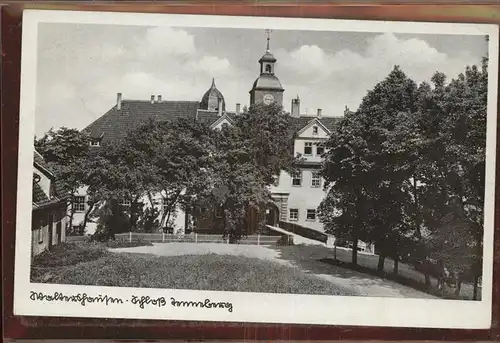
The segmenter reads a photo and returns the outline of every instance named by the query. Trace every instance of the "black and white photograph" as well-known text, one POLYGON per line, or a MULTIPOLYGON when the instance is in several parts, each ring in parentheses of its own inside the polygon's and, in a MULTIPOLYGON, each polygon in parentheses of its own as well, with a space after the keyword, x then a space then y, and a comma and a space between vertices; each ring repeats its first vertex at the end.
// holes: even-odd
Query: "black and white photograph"
POLYGON ((293 323, 468 328, 489 327, 491 320, 495 149, 498 60, 498 28, 492 25, 349 21, 336 20, 102 13, 90 12, 26 11, 23 34, 16 255, 15 313, 26 315, 273 322, 293 323))

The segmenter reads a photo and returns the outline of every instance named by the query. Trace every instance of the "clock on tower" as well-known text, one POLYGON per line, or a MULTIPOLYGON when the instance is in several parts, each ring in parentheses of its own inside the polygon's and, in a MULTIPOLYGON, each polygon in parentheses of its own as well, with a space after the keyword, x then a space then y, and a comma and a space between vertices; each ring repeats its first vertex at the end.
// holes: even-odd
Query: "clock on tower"
POLYGON ((270 93, 266 93, 263 98, 263 100, 264 104, 268 105, 274 102, 274 96, 270 93))
POLYGON ((274 70, 275 68, 276 58, 271 54, 269 46, 270 35, 270 30, 265 30, 268 35, 267 40, 267 48, 265 54, 259 59, 260 69, 260 76, 256 79, 250 92, 250 105, 260 103, 268 104, 275 103, 282 105, 283 95, 284 90, 279 80, 275 75, 274 70))

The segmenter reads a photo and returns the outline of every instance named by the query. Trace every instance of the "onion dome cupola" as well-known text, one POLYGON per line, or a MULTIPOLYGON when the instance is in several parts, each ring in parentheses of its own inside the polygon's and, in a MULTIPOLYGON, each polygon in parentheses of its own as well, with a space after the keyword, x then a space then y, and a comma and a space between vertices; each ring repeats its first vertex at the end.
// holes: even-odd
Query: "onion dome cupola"
POLYGON ((260 76, 256 79, 250 92, 250 104, 261 103, 269 104, 275 102, 282 105, 283 94, 284 90, 279 79, 275 75, 275 64, 277 60, 270 51, 270 30, 266 30, 267 35, 267 44, 266 51, 263 56, 259 59, 260 69, 260 76))
POLYGON ((203 96, 200 103, 200 109, 212 111, 219 111, 219 107, 222 106, 222 112, 225 112, 225 102, 224 97, 220 91, 216 87, 214 78, 213 77, 211 86, 203 96))

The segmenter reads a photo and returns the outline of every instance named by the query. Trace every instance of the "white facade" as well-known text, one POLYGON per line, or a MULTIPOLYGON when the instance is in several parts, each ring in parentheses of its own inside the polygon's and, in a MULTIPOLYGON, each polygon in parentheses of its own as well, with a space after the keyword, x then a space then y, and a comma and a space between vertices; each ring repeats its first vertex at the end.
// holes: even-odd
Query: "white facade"
POLYGON ((321 155, 324 151, 322 144, 328 139, 330 132, 316 119, 312 119, 306 126, 299 131, 297 137, 294 142, 294 154, 299 155, 304 160, 300 167, 300 172, 295 175, 291 175, 283 170, 276 181, 275 185, 271 186, 271 192, 280 212, 280 220, 290 222, 323 232, 323 225, 318 218, 317 210, 326 193, 323 189, 324 185, 324 181, 319 175, 322 159, 321 155))
MULTIPOLYGON (((87 191, 89 187, 85 186, 80 188, 75 194, 75 211, 73 215, 73 220, 72 225, 75 226, 83 225, 85 214, 89 209, 87 191)), ((178 209, 169 217, 170 227, 174 228, 174 233, 178 233, 180 234, 184 232, 185 220, 185 214, 182 210, 178 209)), ((138 200, 143 203, 144 209, 153 207, 157 209, 159 212, 158 220, 161 220, 163 214, 164 208, 161 194, 157 193, 152 196, 153 203, 151 203, 148 197, 144 196, 138 200)), ((85 234, 90 235, 94 234, 97 228, 97 223, 94 218, 89 217, 85 229, 85 234)), ((122 206, 127 206, 127 204, 123 202, 122 206)), ((162 223, 161 227, 165 227, 165 223, 162 223)))

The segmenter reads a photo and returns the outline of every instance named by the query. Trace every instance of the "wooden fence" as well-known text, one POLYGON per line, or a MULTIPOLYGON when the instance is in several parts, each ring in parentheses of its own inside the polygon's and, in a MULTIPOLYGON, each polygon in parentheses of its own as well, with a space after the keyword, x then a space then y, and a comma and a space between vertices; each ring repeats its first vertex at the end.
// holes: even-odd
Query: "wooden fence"
MULTIPOLYGON (((228 240, 223 239, 221 235, 209 234, 197 234, 195 233, 186 235, 182 235, 159 233, 142 233, 130 232, 128 233, 116 234, 115 239, 129 242, 140 241, 144 241, 158 243, 187 242, 194 243, 214 243, 229 244, 228 240)), ((276 245, 281 236, 255 235, 251 235, 242 238, 237 244, 260 245, 276 245)), ((66 236, 66 242, 82 242, 90 240, 90 236, 66 236)))

